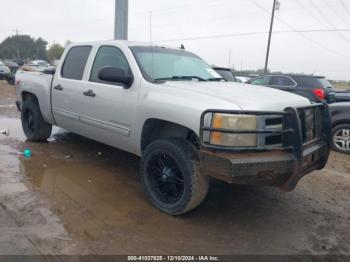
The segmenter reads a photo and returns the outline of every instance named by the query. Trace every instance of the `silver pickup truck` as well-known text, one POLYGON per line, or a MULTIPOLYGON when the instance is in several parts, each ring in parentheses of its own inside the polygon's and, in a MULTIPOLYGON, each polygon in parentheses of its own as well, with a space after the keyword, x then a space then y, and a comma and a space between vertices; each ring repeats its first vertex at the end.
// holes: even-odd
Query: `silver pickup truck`
POLYGON ((185 50, 125 41, 102 42, 73 44, 67 47, 56 70, 47 70, 43 72, 18 72, 16 76, 17 105, 21 113, 23 130, 30 141, 45 141, 51 134, 52 124, 75 133, 129 152, 141 157, 141 179, 146 196, 160 210, 172 215, 180 215, 198 206, 207 195, 210 176, 230 183, 278 187, 285 191, 293 190, 301 178, 312 171, 323 169, 329 157, 330 145, 330 115, 327 105, 310 103, 306 98, 274 89, 224 81, 209 65, 196 55, 185 50))

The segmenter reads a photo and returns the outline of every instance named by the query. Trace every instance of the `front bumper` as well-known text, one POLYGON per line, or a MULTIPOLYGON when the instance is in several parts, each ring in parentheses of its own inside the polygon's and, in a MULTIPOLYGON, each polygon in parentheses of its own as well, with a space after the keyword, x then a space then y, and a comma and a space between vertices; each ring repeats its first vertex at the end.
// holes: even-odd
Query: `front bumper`
MULTIPOLYGON (((202 117, 201 130, 201 141, 203 141, 203 132, 212 130, 204 126, 204 116, 208 113, 258 114, 259 115, 280 115, 283 119, 283 129, 279 132, 281 137, 281 146, 261 146, 254 148, 226 148, 214 146, 201 142, 200 157, 201 167, 207 175, 212 176, 230 183, 279 187, 285 191, 291 191, 296 187, 300 179, 304 176, 315 170, 323 169, 327 163, 330 152, 331 144, 331 119, 329 109, 326 104, 316 104, 311 106, 302 108, 289 108, 282 112, 257 112, 225 111, 209 110, 204 113, 202 117), (306 119, 305 114, 306 110, 312 110, 314 118, 306 119)), ((273 133, 276 136, 276 130, 266 130, 246 131, 250 133, 263 134, 273 133)), ((226 133, 245 133, 241 130, 222 130, 226 133)), ((214 129, 215 133, 221 130, 214 129)))

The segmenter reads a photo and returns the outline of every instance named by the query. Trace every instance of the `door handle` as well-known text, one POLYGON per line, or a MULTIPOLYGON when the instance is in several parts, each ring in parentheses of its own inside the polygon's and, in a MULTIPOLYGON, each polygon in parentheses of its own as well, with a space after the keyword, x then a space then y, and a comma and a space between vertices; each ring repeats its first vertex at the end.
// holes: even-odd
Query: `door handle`
POLYGON ((90 90, 83 92, 84 95, 90 97, 96 97, 96 94, 92 91, 94 90, 90 90))
POLYGON ((56 85, 55 87, 54 85, 54 89, 59 91, 63 91, 64 88, 60 85, 56 85))

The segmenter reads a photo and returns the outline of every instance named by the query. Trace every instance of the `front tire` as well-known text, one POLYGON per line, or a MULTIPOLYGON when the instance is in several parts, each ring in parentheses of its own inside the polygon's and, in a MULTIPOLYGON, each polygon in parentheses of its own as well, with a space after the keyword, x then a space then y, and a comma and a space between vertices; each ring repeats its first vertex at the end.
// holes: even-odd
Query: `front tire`
POLYGON ((343 124, 335 127, 332 131, 332 144, 333 150, 342 153, 350 154, 350 124, 343 124))
POLYGON ((207 195, 209 186, 209 178, 201 173, 198 159, 197 150, 191 144, 184 140, 173 138, 172 139, 158 140, 149 145, 144 151, 141 163, 141 179, 144 191, 146 195, 153 205, 163 212, 172 215, 180 215, 190 211, 200 205, 207 195))
POLYGON ((26 136, 29 141, 38 142, 44 141, 51 136, 52 126, 44 120, 41 113, 40 108, 36 100, 31 98, 24 101, 22 106, 21 113, 22 128, 26 136))

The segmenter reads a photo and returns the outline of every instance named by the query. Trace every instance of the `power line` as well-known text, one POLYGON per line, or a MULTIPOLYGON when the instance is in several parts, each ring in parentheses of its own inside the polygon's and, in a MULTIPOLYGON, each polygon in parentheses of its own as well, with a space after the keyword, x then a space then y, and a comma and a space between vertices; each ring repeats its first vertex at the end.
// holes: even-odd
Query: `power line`
MULTIPOLYGON (((190 21, 180 22, 179 23, 175 22, 163 23, 160 25, 154 25, 153 28, 160 28, 172 26, 177 26, 190 23, 196 23, 206 21, 208 21, 208 18, 201 18, 197 19, 194 19, 190 21)), ((210 21, 215 21, 240 17, 245 17, 250 15, 257 14, 261 13, 261 11, 259 12, 251 12, 243 14, 240 13, 232 15, 227 15, 213 18, 212 17, 210 21)), ((301 8, 293 8, 285 9, 285 11, 304 10, 311 11, 303 5, 301 8)), ((167 11, 179 9, 184 7, 176 7, 174 8, 162 9, 158 9, 159 12, 163 11, 161 10, 167 11)), ((326 24, 322 22, 322 20, 317 18, 312 12, 308 13, 312 16, 325 26, 328 27, 328 25, 324 25, 326 24)), ((130 15, 132 16, 141 15, 145 15, 149 13, 150 12, 140 12, 142 13, 137 13, 130 15)), ((335 5, 328 4, 328 6, 323 8, 335 7, 339 7, 339 4, 333 4, 335 5)), ((210 3, 208 2, 204 2, 204 4, 206 3, 210 3)), ((346 5, 343 2, 342 5, 346 5)), ((324 7, 318 7, 321 9, 324 7)), ((202 6, 205 7, 209 7, 207 6, 202 6)))
POLYGON ((304 4, 301 2, 303 1, 295 0, 297 4, 303 8, 310 16, 314 18, 314 20, 318 21, 322 26, 328 27, 328 25, 324 22, 325 21, 321 19, 315 15, 314 14, 314 13, 310 11, 310 10, 306 8, 304 4))
MULTIPOLYGON (((238 33, 232 34, 225 34, 215 35, 201 36, 193 37, 170 39, 161 40, 157 40, 157 42, 171 42, 177 41, 198 40, 203 40, 207 39, 224 38, 236 37, 245 36, 252 36, 268 34, 270 32, 268 31, 261 31, 259 32, 238 33)), ((319 29, 299 30, 286 30, 274 31, 274 34, 278 34, 297 33, 317 33, 338 32, 350 32, 350 28, 346 28, 342 29, 319 29)))
MULTIPOLYGON (((345 57, 350 58, 350 57, 345 56, 332 49, 331 49, 326 46, 320 44, 320 43, 309 37, 302 32, 298 32, 302 37, 315 45, 320 47, 329 52, 335 54, 344 58, 345 57)), ((297 32, 298 30, 291 25, 286 22, 280 18, 276 18, 278 21, 284 25, 292 30, 292 31, 297 32)), ((251 0, 251 2, 259 8, 263 10, 268 13, 270 12, 254 0, 251 0)), ((334 30, 333 28, 332 30, 334 30)))
POLYGON ((346 5, 344 1, 345 0, 340 0, 341 4, 342 5, 344 9, 349 15, 350 17, 350 10, 346 5))
MULTIPOLYGON (((207 4, 210 6, 220 5, 220 3, 217 3, 213 4, 213 0, 209 0, 211 1, 204 1, 206 2, 200 1, 194 2, 187 4, 179 6, 167 8, 155 9, 152 10, 153 13, 167 12, 179 9, 184 9, 182 8, 188 7, 200 5, 202 7, 208 7, 207 4)), ((131 14, 131 16, 145 15, 150 13, 149 12, 149 11, 144 11, 146 12, 142 12, 131 14)), ((227 1, 225 0, 216 0, 216 2, 221 1, 227 1)))
POLYGON ((331 10, 332 10, 332 11, 344 24, 346 26, 348 25, 348 21, 345 20, 342 15, 337 12, 339 11, 335 11, 337 10, 331 6, 327 1, 328 0, 324 1, 326 6, 331 10))
MULTIPOLYGON (((314 8, 321 16, 329 26, 329 27, 333 29, 336 27, 333 25, 334 24, 330 22, 327 17, 314 2, 313 0, 309 0, 311 4, 312 4, 314 8)), ((343 39, 346 43, 350 44, 350 42, 343 34, 339 33, 337 33, 338 36, 343 39)))

